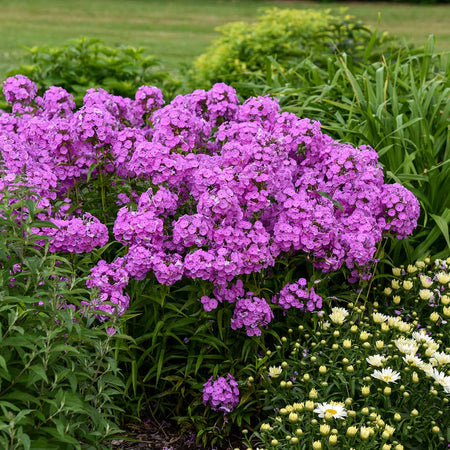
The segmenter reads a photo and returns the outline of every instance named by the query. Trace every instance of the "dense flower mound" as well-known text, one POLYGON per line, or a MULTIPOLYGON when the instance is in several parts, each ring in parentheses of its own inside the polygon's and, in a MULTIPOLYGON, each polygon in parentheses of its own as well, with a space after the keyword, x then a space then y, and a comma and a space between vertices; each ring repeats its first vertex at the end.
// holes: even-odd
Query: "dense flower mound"
MULTIPOLYGON (((112 95, 101 89, 87 91, 83 106, 75 112, 72 97, 60 88, 52 88, 42 97, 36 97, 35 85, 22 75, 5 80, 4 91, 15 112, 0 116, 0 138, 2 165, 2 188, 18 182, 38 188, 37 193, 48 208, 48 216, 60 229, 53 231, 52 251, 89 251, 93 246, 106 244, 105 231, 95 217, 85 220, 56 210, 55 202, 65 199, 76 183, 97 177, 110 177, 118 186, 122 180, 134 179, 138 191, 119 193, 120 208, 113 228, 114 237, 129 250, 120 261, 109 264, 109 270, 114 271, 117 265, 131 277, 142 280, 151 271, 160 283, 170 285, 183 278, 207 280, 216 286, 215 298, 202 299, 205 309, 212 309, 225 298, 237 304, 232 327, 245 327, 248 334, 258 334, 259 327, 271 321, 271 311, 266 301, 241 288, 237 297, 225 292, 242 275, 260 271, 274 264, 278 257, 304 252, 316 267, 325 272, 335 271, 346 265, 355 280, 374 257, 377 243, 388 233, 402 239, 412 232, 419 214, 418 200, 399 184, 385 185, 375 150, 368 147, 355 148, 335 141, 320 131, 320 123, 281 112, 276 100, 269 97, 252 98, 240 105, 234 90, 225 84, 217 84, 209 91, 200 90, 176 98, 164 107, 161 91, 153 87, 140 87, 134 100, 112 95), (72 234, 69 230, 76 219, 87 229, 72 234)), ((313 290, 306 291, 300 279, 293 295, 281 291, 279 301, 283 309, 292 306, 310 311, 320 307, 320 300, 313 290)), ((123 282, 97 283, 98 268, 93 268, 92 283, 100 292, 100 298, 125 299, 123 282)), ((101 270, 107 270, 108 264, 101 261, 101 270)))

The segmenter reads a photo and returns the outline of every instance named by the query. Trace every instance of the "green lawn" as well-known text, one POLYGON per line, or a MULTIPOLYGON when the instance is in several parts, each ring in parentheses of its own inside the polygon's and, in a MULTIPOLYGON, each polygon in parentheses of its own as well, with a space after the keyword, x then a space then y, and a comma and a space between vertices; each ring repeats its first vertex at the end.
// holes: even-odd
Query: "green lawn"
POLYGON ((328 3, 324 5, 310 2, 246 0, 232 1, 166 0, 0 0, 0 77, 12 66, 16 65, 18 60, 25 52, 23 48, 38 45, 60 45, 82 35, 100 38, 109 44, 125 44, 145 47, 149 52, 165 60, 169 69, 173 69, 181 62, 186 62, 201 53, 217 35, 214 28, 230 21, 243 20, 254 20, 259 8, 274 6, 289 8, 332 8, 348 6, 349 12, 376 27, 381 13, 380 29, 389 31, 417 43, 424 43, 427 36, 432 33, 437 36, 437 48, 450 51, 450 5, 432 6, 388 4, 328 3))

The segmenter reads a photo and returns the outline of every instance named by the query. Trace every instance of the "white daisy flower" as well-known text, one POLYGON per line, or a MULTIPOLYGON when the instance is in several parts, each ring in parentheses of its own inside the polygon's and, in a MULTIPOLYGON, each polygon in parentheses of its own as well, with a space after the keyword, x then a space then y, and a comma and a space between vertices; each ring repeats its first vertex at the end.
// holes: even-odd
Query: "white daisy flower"
POLYGON ((366 361, 371 365, 377 367, 382 367, 386 361, 386 358, 383 356, 379 354, 375 354, 377 355, 372 355, 366 358, 366 361))
POLYGON ((399 321, 395 326, 400 332, 409 333, 412 331, 413 327, 413 325, 402 321, 399 321))
POLYGON ((418 331, 414 331, 412 334, 413 339, 420 343, 430 343, 434 342, 433 338, 430 336, 426 334, 426 330, 424 329, 422 329, 418 331))
POLYGON ((394 342, 396 346, 402 353, 407 354, 414 354, 418 351, 418 346, 416 341, 412 339, 407 339, 402 337, 394 341, 394 342))
POLYGON ((388 316, 378 312, 376 312, 372 315, 374 323, 382 323, 388 320, 388 316))
POLYGON ((392 370, 391 368, 385 368, 380 371, 381 370, 375 370, 371 377, 373 377, 382 381, 384 381, 389 384, 390 383, 396 383, 399 378, 400 380, 400 373, 392 370))
POLYGON ((280 366, 273 366, 269 367, 269 375, 271 378, 275 378, 279 377, 279 376, 282 372, 282 367, 280 366))
POLYGON ((430 372, 430 374, 435 381, 438 382, 444 389, 447 393, 450 388, 450 376, 447 376, 444 372, 440 372, 437 370, 433 368, 430 372))
POLYGON ((418 357, 412 354, 406 354, 402 359, 409 365, 415 367, 422 368, 424 364, 424 362, 418 357))
POLYGON ((431 364, 427 363, 424 363, 420 368, 424 371, 426 375, 432 376, 433 370, 434 372, 434 368, 431 364))
POLYGON ((333 418, 338 419, 343 419, 347 416, 347 412, 345 407, 341 404, 336 402, 332 402, 328 403, 319 403, 313 411, 318 414, 320 418, 324 418, 325 414, 329 413, 333 418))
POLYGON ((398 317, 392 316, 388 316, 388 319, 387 319, 389 327, 394 327, 397 323, 401 321, 402 320, 398 317))
POLYGON ((349 312, 344 308, 335 307, 333 308, 332 309, 332 313, 329 315, 329 319, 335 324, 342 325, 349 314, 349 312))
POLYGON ((436 352, 435 351, 430 359, 430 363, 433 365, 438 365, 440 366, 445 365, 450 363, 450 354, 449 354, 442 352, 436 352))

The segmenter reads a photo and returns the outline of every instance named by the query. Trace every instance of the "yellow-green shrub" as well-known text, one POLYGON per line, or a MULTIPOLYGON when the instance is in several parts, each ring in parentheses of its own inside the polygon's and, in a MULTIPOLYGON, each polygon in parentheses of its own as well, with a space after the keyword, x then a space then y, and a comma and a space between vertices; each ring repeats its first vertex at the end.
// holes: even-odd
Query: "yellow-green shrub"
POLYGON ((266 71, 267 57, 272 56, 284 67, 288 67, 290 63, 297 64, 306 57, 312 56, 316 64, 326 66, 328 55, 345 52, 351 54, 355 62, 378 58, 381 53, 390 48, 393 41, 389 36, 374 33, 361 22, 342 12, 336 14, 329 10, 297 10, 272 8, 267 10, 254 23, 234 22, 218 28, 222 35, 208 48, 206 52, 195 60, 190 80, 194 87, 209 87, 216 82, 225 82, 236 87, 236 83, 249 81, 252 77, 263 75, 266 71))

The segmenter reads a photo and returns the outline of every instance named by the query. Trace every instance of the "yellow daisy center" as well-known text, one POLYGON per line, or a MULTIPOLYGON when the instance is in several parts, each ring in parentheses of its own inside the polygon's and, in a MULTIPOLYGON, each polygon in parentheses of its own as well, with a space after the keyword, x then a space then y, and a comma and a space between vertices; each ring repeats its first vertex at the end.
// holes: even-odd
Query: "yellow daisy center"
POLYGON ((389 381, 391 380, 391 376, 390 375, 387 375, 383 376, 384 381, 388 382, 389 381))
POLYGON ((331 409, 326 409, 326 412, 331 414, 333 415, 337 414, 337 410, 331 409))

